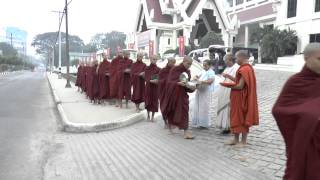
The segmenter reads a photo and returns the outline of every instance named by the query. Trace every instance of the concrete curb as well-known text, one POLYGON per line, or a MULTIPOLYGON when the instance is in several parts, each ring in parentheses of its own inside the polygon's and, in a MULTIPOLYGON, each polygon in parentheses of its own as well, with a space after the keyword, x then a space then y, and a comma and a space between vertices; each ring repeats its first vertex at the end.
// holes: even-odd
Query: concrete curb
POLYGON ((63 108, 62 102, 57 94, 55 89, 53 88, 52 83, 47 74, 47 79, 49 83, 54 99, 57 108, 62 121, 61 123, 64 131, 67 132, 76 133, 80 133, 97 132, 111 130, 131 125, 138 122, 142 121, 146 119, 145 115, 147 111, 141 111, 140 113, 136 113, 120 119, 115 122, 95 123, 74 123, 69 120, 63 108))

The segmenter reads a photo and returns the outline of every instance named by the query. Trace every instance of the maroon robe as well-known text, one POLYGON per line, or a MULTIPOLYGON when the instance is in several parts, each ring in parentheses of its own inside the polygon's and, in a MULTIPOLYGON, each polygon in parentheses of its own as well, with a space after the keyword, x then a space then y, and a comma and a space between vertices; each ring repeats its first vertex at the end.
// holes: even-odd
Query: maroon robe
MULTIPOLYGON (((164 101, 165 96, 166 92, 166 88, 167 78, 169 74, 170 70, 174 67, 171 67, 167 65, 166 67, 160 70, 159 75, 158 87, 159 95, 160 107, 161 107, 164 101)), ((161 110, 164 119, 165 121, 166 119, 168 118, 163 115, 164 114, 161 110)))
POLYGON ((110 63, 107 59, 104 59, 100 64, 98 67, 98 71, 99 89, 99 98, 100 100, 104 99, 108 99, 110 98, 109 81, 109 76, 106 76, 106 72, 107 73, 109 69, 110 63))
POLYGON ((119 64, 121 57, 117 57, 113 59, 110 64, 110 68, 109 72, 110 76, 109 79, 110 77, 110 97, 113 98, 117 98, 118 96, 119 84, 119 80, 117 71, 118 71, 119 64))
POLYGON ((88 97, 88 75, 90 68, 91 67, 87 65, 84 69, 84 82, 83 87, 84 85, 84 90, 86 93, 88 97))
POLYGON ((158 94, 158 85, 156 84, 150 83, 151 78, 153 75, 157 75, 159 73, 160 69, 156 64, 150 64, 145 70, 145 83, 146 81, 145 90, 145 107, 147 110, 148 111, 154 112, 158 112, 159 107, 158 94))
POLYGON ((131 82, 133 89, 132 98, 131 96, 131 101, 135 103, 135 104, 139 104, 143 102, 144 102, 145 81, 141 75, 140 77, 140 73, 144 72, 146 67, 146 64, 141 61, 138 60, 134 63, 133 64, 131 70, 131 82))
POLYGON ((99 94, 99 87, 98 78, 97 69, 97 65, 93 66, 88 69, 88 95, 90 99, 90 100, 94 100, 98 98, 99 94))
POLYGON ((75 86, 81 87, 81 85, 82 79, 81 79, 83 67, 81 64, 78 68, 77 73, 77 77, 76 81, 75 86))
POLYGON ((118 73, 119 79, 119 83, 118 99, 123 99, 130 100, 131 98, 131 76, 130 72, 123 72, 127 69, 131 69, 132 64, 133 62, 132 60, 127 58, 123 58, 120 62, 118 73))
POLYGON ((168 122, 170 125, 174 125, 180 128, 185 130, 188 129, 189 117, 189 99, 188 92, 193 92, 193 91, 187 88, 181 86, 177 84, 180 80, 180 75, 185 71, 188 75, 190 80, 191 75, 189 70, 184 67, 182 63, 178 66, 174 67, 171 69, 167 78, 166 91, 166 93, 161 106, 161 110, 163 114, 163 116, 168 118, 168 122))
POLYGON ((277 101, 274 106, 272 111, 285 142, 286 146, 287 166, 285 173, 284 180, 320 180, 320 100, 320 76, 306 67, 300 72, 290 78, 285 85, 277 101))

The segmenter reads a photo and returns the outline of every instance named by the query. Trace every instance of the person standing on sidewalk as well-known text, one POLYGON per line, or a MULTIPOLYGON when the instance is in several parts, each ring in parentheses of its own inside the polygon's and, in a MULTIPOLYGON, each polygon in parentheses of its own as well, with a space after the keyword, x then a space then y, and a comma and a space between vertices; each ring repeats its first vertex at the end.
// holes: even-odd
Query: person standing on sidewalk
POLYGON ((231 88, 231 93, 230 97, 231 101, 231 118, 230 122, 231 126, 231 131, 234 135, 234 139, 226 143, 228 145, 236 145, 239 147, 243 147, 247 145, 247 136, 249 132, 249 128, 254 125, 259 125, 258 105, 257 101, 256 84, 256 80, 254 71, 252 67, 248 62, 249 57, 247 51, 241 50, 236 53, 237 62, 240 66, 236 74, 236 77, 232 77, 231 75, 225 74, 224 77, 229 79, 233 81, 232 83, 227 83, 225 82, 219 83, 223 86, 231 88), (240 133, 242 136, 242 141, 239 143, 239 139, 240 133))
POLYGON ((145 107, 147 111, 147 120, 153 122, 154 122, 154 115, 156 111, 157 113, 159 108, 158 93, 158 76, 160 69, 157 65, 156 62, 157 64, 158 57, 154 55, 150 57, 150 64, 145 70, 145 74, 144 76, 146 84, 145 87, 145 107), (150 111, 152 113, 151 120, 150 117, 150 111))
MULTIPOLYGON (((160 70, 159 74, 159 78, 158 87, 159 94, 160 108, 164 102, 164 101, 166 90, 167 77, 168 77, 170 71, 174 66, 176 62, 175 58, 174 57, 170 57, 169 59, 168 57, 168 61, 167 66, 160 70)), ((165 117, 163 112, 161 108, 161 110, 162 116, 165 124, 165 128, 168 128, 168 124, 167 117, 165 117)))
POLYGON ((193 127, 200 128, 205 129, 203 128, 208 128, 211 126, 210 119, 209 107, 211 107, 210 99, 214 97, 212 95, 214 91, 215 72, 210 68, 210 60, 206 60, 204 61, 203 62, 203 70, 200 75, 196 76, 195 79, 198 83, 195 97, 193 110, 192 117, 192 123, 193 127))
MULTIPOLYGON (((218 91, 218 97, 217 112, 217 116, 216 127, 222 130, 221 134, 229 134, 230 132, 230 95, 231 89, 229 88, 224 87, 220 87, 218 91)), ((226 62, 227 67, 222 74, 223 76, 225 75, 229 75, 233 77, 235 77, 239 66, 238 64, 234 62, 234 59, 232 54, 226 54, 224 58, 225 64, 226 62)), ((223 82, 230 83, 232 83, 231 79, 225 78, 223 82)))
POLYGON ((119 89, 118 96, 120 108, 122 108, 122 100, 125 99, 126 101, 126 108, 128 108, 128 103, 131 98, 131 67, 133 62, 130 58, 129 60, 129 55, 130 55, 128 51, 124 51, 124 57, 120 62, 119 77, 119 89))
POLYGON ((119 51, 117 57, 112 60, 110 64, 110 68, 109 72, 110 76, 110 98, 113 98, 116 102, 116 106, 118 106, 118 101, 117 103, 118 99, 119 81, 118 74, 117 72, 120 65, 119 66, 120 61, 123 57, 122 51, 119 51))
POLYGON ((106 53, 103 53, 103 61, 99 64, 98 68, 98 72, 99 88, 99 104, 106 100, 110 98, 109 81, 109 76, 106 75, 107 72, 108 74, 110 63, 109 61, 108 61, 106 53))
POLYGON ((83 73, 82 72, 84 68, 82 60, 81 62, 80 60, 79 65, 77 71, 77 77, 75 85, 76 86, 78 87, 78 91, 81 91, 82 75, 83 73))
POLYGON ((146 64, 142 61, 143 57, 143 55, 142 53, 138 53, 137 57, 137 61, 134 63, 133 64, 131 70, 131 82, 133 89, 131 100, 136 106, 136 111, 139 112, 141 111, 140 106, 141 103, 144 102, 145 81, 143 75, 144 77, 144 73, 146 66, 146 64))
POLYGON ((304 49, 304 55, 305 65, 301 71, 290 78, 286 83, 280 95, 273 108, 272 112, 286 145, 286 152, 287 160, 285 174, 283 178, 285 180, 320 180, 320 111, 320 43, 311 43, 304 49))
POLYGON ((193 61, 191 57, 185 56, 183 62, 178 66, 174 67, 171 69, 167 79, 166 92, 164 99, 164 103, 160 106, 162 106, 164 116, 168 118, 168 123, 170 132, 172 132, 172 127, 176 126, 180 129, 184 129, 184 139, 193 139, 194 137, 189 129, 188 131, 189 123, 189 98, 188 93, 193 92, 195 88, 187 86, 186 82, 180 82, 180 76, 184 73, 188 74, 188 79, 190 82, 191 76, 189 68, 191 67, 193 61))
POLYGON ((88 75, 88 95, 91 103, 97 103, 98 98, 99 94, 99 86, 97 70, 98 65, 98 61, 96 60, 95 59, 92 63, 92 65, 89 70, 88 75))

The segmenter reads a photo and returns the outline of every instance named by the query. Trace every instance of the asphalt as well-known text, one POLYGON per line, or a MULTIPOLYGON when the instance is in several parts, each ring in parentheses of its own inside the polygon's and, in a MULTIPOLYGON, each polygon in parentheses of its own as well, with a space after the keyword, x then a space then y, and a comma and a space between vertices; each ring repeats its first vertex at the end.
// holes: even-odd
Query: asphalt
POLYGON ((32 180, 43 179, 43 168, 46 162, 53 136, 57 129, 57 119, 59 119, 52 97, 45 74, 44 72, 23 72, 19 73, 14 73, 0 76, 0 179, 3 180, 32 180))

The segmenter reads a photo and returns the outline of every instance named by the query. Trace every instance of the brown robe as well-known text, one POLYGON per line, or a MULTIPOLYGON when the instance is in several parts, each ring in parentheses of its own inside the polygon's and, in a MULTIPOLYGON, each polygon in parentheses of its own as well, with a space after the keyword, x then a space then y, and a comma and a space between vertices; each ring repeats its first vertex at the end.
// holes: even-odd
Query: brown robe
POLYGON ((163 103, 161 106, 161 110, 164 116, 168 118, 168 122, 170 125, 174 125, 180 128, 181 129, 187 130, 188 129, 189 117, 189 99, 188 92, 192 92, 194 91, 176 84, 180 81, 180 75, 184 72, 188 73, 189 79, 190 81, 191 76, 190 71, 184 67, 182 63, 181 64, 171 69, 167 78, 166 91, 165 97, 164 98, 163 103))
POLYGON ((119 86, 118 99, 123 99, 130 100, 131 98, 131 76, 130 72, 125 72, 126 69, 131 69, 132 64, 133 62, 132 60, 127 58, 123 58, 120 62, 120 67, 118 70, 119 82, 119 86))
POLYGON ((157 75, 159 73, 160 69, 156 64, 150 64, 145 70, 145 83, 146 81, 145 90, 145 107, 147 110, 148 111, 154 112, 158 112, 159 105, 158 96, 158 85, 156 84, 150 83, 151 78, 153 75, 157 75))
POLYGON ((272 112, 275 119, 286 144, 287 166, 285 171, 284 180, 320 180, 320 100, 320 75, 305 67, 298 73, 290 78, 285 85, 278 99, 273 108, 272 112))
POLYGON ((77 77, 76 81, 75 86, 81 87, 81 84, 82 80, 81 79, 83 67, 81 64, 78 68, 77 73, 77 77))
POLYGON ((141 61, 138 60, 134 63, 133 64, 131 70, 131 82, 133 89, 132 98, 131 96, 131 101, 135 103, 135 104, 139 104, 143 102, 144 102, 144 98, 145 82, 144 78, 141 75, 140 77, 140 73, 144 72, 146 67, 146 64, 141 61))
POLYGON ((97 71, 97 65, 91 67, 89 67, 88 74, 88 95, 90 99, 90 100, 94 100, 98 98, 99 94, 99 90, 98 75, 96 71, 97 71))
POLYGON ((110 76, 110 97, 113 98, 118 98, 119 82, 118 73, 117 73, 119 66, 119 64, 121 57, 117 57, 113 59, 110 64, 110 68, 109 72, 110 76))
MULTIPOLYGON (((165 96, 166 92, 166 88, 167 78, 169 74, 170 70, 174 67, 171 67, 167 65, 166 67, 160 70, 159 75, 158 87, 159 95, 160 107, 163 106, 165 96)), ((163 111, 162 113, 162 109, 161 111, 164 121, 165 119, 166 121, 167 117, 165 117, 163 111)))
POLYGON ((107 59, 104 59, 100 64, 98 67, 98 71, 99 89, 99 98, 100 100, 104 99, 108 99, 110 98, 109 81, 109 76, 106 76, 106 72, 107 73, 109 69, 110 63, 107 59))

